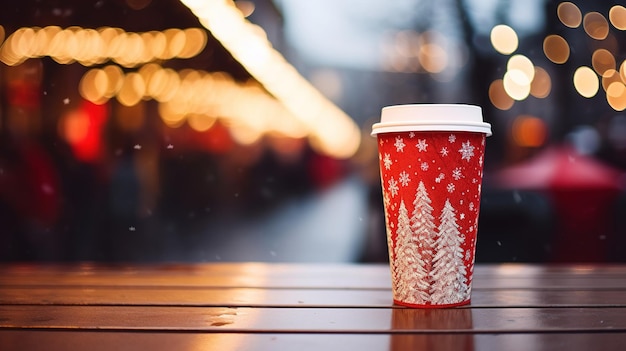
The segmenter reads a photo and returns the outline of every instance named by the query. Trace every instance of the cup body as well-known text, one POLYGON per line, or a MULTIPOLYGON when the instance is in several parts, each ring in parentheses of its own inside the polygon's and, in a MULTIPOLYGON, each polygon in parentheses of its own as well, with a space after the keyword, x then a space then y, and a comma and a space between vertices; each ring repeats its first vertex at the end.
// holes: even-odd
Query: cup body
MULTIPOLYGON (((425 308, 453 307, 470 303, 471 290, 479 212, 486 136, 490 134, 490 125, 480 127, 489 129, 464 128, 461 123, 446 123, 444 130, 417 128, 419 120, 418 116, 409 122, 413 130, 376 130, 372 133, 377 136, 384 207, 394 303, 410 307, 425 308)), ((467 109, 475 115, 477 107, 464 105, 424 105, 428 111, 426 118, 430 120, 439 120, 438 113, 467 109), (438 112, 437 106, 443 106, 438 112)), ((404 112, 424 113, 418 108, 423 105, 413 105, 404 112)), ((385 119, 384 109, 381 123, 391 123, 395 129, 400 125, 385 119)), ((447 116, 463 122, 463 112, 456 116, 447 116)))

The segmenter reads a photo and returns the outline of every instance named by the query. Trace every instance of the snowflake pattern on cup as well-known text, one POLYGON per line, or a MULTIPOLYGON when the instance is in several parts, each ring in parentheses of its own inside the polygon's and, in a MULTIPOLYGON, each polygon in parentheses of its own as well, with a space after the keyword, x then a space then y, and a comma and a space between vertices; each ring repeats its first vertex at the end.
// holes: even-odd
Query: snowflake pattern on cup
POLYGON ((393 295, 395 301, 401 304, 424 306, 451 306, 469 303, 470 296, 482 178, 485 135, 480 133, 456 132, 404 132, 378 134, 381 181, 385 203, 385 217, 387 230, 391 273, 394 277, 393 295))

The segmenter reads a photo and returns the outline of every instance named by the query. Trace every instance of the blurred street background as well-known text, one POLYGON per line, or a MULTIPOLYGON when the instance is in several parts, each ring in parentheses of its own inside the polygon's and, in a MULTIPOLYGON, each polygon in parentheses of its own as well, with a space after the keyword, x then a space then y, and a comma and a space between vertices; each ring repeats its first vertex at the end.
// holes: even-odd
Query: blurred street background
POLYGON ((485 120, 492 124, 493 136, 488 137, 476 256, 478 262, 626 262, 626 8, 611 1, 491 0, 59 0, 49 1, 27 0, 1 4, 0 18, 0 261, 204 262, 225 261, 306 262, 385 262, 387 254, 376 142, 369 134, 383 106, 410 103, 464 103, 481 105, 485 120))

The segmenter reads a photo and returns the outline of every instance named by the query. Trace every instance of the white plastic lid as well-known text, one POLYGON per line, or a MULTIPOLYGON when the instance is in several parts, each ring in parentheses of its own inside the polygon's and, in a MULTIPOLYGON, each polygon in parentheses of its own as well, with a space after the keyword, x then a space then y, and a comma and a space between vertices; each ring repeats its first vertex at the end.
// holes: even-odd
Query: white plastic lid
POLYGON ((490 123, 483 122, 482 115, 482 110, 479 106, 460 104, 407 104, 383 107, 381 115, 381 122, 373 124, 371 136, 381 133, 416 131, 461 131, 485 133, 488 136, 492 135, 490 123))

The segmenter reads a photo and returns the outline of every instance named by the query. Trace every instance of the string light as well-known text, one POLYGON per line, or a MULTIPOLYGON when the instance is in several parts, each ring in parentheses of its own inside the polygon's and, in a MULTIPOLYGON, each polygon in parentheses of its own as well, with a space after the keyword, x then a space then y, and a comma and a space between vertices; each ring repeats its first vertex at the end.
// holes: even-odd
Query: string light
POLYGON ((106 27, 98 29, 86 29, 74 26, 63 29, 57 26, 48 26, 43 28, 19 28, 7 38, 0 51, 0 61, 11 66, 19 64, 30 58, 48 56, 61 64, 68 64, 78 62, 85 66, 90 66, 111 60, 125 67, 134 67, 157 59, 188 58, 194 57, 202 51, 206 45, 208 37, 205 31, 199 28, 178 29, 174 28, 168 29, 163 32, 154 31, 142 33, 126 32, 120 28, 106 27))
POLYGON ((261 28, 247 21, 232 1, 205 0, 181 0, 197 16, 200 21, 222 44, 263 87, 283 104, 292 118, 296 118, 306 129, 312 146, 319 152, 339 158, 351 157, 359 148, 361 135, 358 127, 352 119, 327 99, 297 72, 271 45, 261 28))

